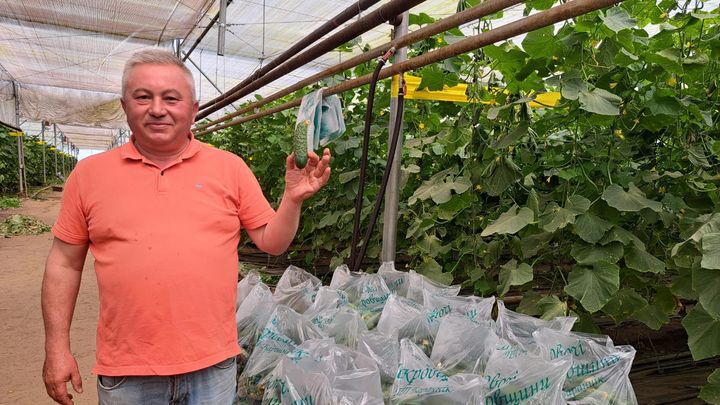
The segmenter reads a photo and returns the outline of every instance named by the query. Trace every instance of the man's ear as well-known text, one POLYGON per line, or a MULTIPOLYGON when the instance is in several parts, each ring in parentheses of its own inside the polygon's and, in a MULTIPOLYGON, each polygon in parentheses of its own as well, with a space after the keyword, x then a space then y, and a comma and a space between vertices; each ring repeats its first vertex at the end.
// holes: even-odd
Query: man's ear
POLYGON ((121 97, 120 100, 123 111, 126 113, 127 116, 127 109, 126 104, 124 98, 125 97, 121 97))
POLYGON ((199 111, 199 102, 200 101, 196 100, 194 101, 193 102, 193 107, 192 118, 193 122, 195 121, 195 117, 196 117, 199 111))

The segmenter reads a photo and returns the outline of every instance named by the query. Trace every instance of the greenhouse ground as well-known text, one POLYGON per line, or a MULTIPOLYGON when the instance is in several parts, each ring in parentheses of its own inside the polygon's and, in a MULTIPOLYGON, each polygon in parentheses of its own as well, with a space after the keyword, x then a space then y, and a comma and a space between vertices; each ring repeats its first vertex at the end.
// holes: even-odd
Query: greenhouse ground
MULTIPOLYGON (((3 366, 0 370, 0 404, 52 404, 47 396, 42 381, 43 344, 44 336, 40 304, 40 288, 45 259, 52 242, 52 236, 48 233, 36 236, 22 236, 0 239, 0 285, 4 286, 0 298, 0 318, 5 322, 0 332, 3 366)), ((659 331, 653 332, 637 325, 629 325, 618 328, 609 325, 603 328, 616 342, 633 344, 638 350, 631 378, 640 404, 701 404, 705 402, 694 398, 709 374, 720 363, 717 359, 698 363, 692 362, 685 344, 687 338, 678 321, 665 326, 659 331)), ((98 309, 97 289, 93 269, 92 258, 87 259, 71 331, 72 349, 77 358, 83 379, 84 394, 75 395, 75 405, 96 404, 96 375, 91 374, 95 352, 95 331, 98 309)), ((23 200, 21 208, 0 211, 0 221, 13 214, 31 215, 48 224, 53 224, 59 210, 60 192, 46 192, 41 200, 23 200)))

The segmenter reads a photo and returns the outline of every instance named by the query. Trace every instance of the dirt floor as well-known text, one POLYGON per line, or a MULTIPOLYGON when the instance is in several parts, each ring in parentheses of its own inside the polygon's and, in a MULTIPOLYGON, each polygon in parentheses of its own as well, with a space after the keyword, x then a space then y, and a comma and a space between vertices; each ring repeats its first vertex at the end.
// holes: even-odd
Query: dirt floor
MULTIPOLYGON (((0 404, 53 404, 45 391, 41 376, 44 354, 44 335, 40 304, 40 291, 45 259, 52 242, 51 233, 35 236, 20 236, 0 239, 0 318, 4 322, 0 333, 0 404)), ((691 405, 705 403, 697 398, 697 392, 714 368, 720 367, 720 358, 701 362, 693 362, 686 345, 687 337, 678 319, 655 333, 640 325, 609 326, 603 329, 618 344, 632 344, 638 351, 630 376, 640 404, 680 404, 691 405)), ((96 377, 91 372, 95 356, 95 331, 98 313, 97 287, 91 256, 86 264, 71 331, 72 349, 78 361, 83 380, 84 394, 75 394, 75 404, 97 404, 96 377)), ((43 193, 44 200, 24 200, 20 209, 0 210, 0 221, 13 214, 31 215, 50 225, 54 223, 59 208, 60 192, 43 193)))
MULTIPOLYGON (((0 333, 0 404, 14 404, 29 405, 54 403, 46 394, 42 378, 42 369, 44 357, 44 331, 40 303, 40 292, 45 260, 52 243, 51 233, 36 236, 17 236, 10 238, 0 238, 0 285, 2 289, 0 296, 0 318, 2 322, 0 333)), ((98 313, 97 287, 91 257, 86 263, 71 330, 71 347, 77 359, 83 381, 84 394, 74 394, 76 404, 97 404, 96 377, 91 372, 95 357, 95 331, 98 313)), ((50 225, 54 223, 59 207, 60 192, 44 193, 48 200, 23 200, 21 208, 0 210, 0 221, 13 214, 31 215, 50 225)))

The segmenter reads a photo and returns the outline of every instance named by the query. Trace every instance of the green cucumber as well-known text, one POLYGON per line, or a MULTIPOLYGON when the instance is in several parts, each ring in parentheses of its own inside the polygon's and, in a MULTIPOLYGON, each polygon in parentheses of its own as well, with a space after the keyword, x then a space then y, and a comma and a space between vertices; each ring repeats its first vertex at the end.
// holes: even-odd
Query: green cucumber
POLYGON ((306 166, 308 159, 307 134, 307 129, 310 123, 308 119, 297 124, 294 131, 293 138, 293 146, 295 153, 295 163, 298 168, 303 168, 306 166))

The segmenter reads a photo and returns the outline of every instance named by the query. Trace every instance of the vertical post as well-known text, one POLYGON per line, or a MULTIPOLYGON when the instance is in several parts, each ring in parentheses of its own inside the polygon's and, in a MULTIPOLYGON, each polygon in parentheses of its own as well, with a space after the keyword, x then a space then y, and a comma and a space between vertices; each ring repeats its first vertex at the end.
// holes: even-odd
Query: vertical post
POLYGON ((65 167, 65 157, 64 152, 65 154, 65 137, 63 133, 61 131, 61 147, 62 147, 61 151, 62 165, 62 169, 63 178, 64 180, 67 176, 67 175, 65 167))
POLYGON ((176 57, 180 58, 181 56, 181 43, 182 39, 180 38, 174 38, 172 41, 172 48, 174 53, 176 57))
POLYGON ((226 18, 227 0, 220 0, 219 8, 218 33, 218 37, 217 56, 224 56, 225 39, 226 27, 226 18))
MULTIPOLYGON (((400 174, 402 150, 403 138, 401 126, 396 149, 395 154, 392 158, 393 164, 388 181, 384 204, 383 230, 381 258, 382 262, 390 262, 395 260, 396 250, 398 211, 400 174)), ((408 22, 409 14, 407 11, 399 16, 394 25, 394 32, 393 39, 397 39, 408 34, 408 22)), ((392 141, 392 134, 395 124, 395 120, 398 108, 398 100, 397 95, 391 95, 390 106, 388 150, 392 141)), ((398 63, 407 59, 407 47, 396 49, 393 59, 393 64, 398 63)), ((404 116, 398 118, 403 121, 404 116)))
MULTIPOLYGON (((19 189, 19 193, 22 197, 27 195, 26 169, 25 170, 24 152, 23 135, 17 137, 18 172, 19 189)), ((20 122, 19 87, 17 81, 12 81, 15 103, 15 123, 16 127, 20 128, 20 122)))
POLYGON ((57 176, 58 171, 57 152, 57 128, 56 124, 53 124, 53 146, 55 150, 54 151, 54 176, 57 176))
POLYGON ((45 122, 43 119, 42 124, 41 132, 42 152, 42 157, 43 179, 43 184, 47 184, 46 169, 46 156, 45 135, 45 122))

